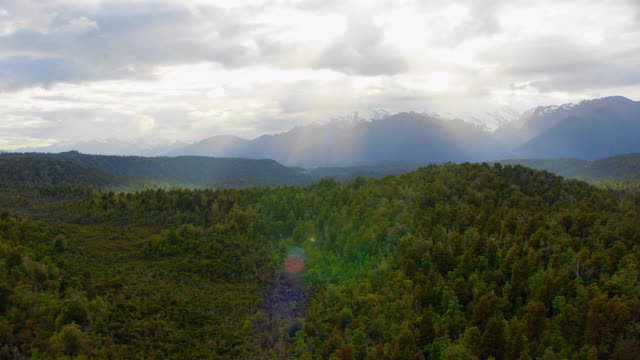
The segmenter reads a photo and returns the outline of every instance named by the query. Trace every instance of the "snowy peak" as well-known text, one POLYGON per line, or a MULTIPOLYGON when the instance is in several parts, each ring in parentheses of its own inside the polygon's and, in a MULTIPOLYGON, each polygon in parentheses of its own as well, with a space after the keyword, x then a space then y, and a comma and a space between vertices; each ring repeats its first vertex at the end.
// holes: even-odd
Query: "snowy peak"
POLYGON ((567 111, 562 112, 562 117, 555 116, 559 111, 535 120, 554 120, 553 125, 545 129, 530 140, 518 147, 516 151, 519 157, 578 157, 586 159, 595 159, 618 154, 636 152, 640 151, 640 102, 635 102, 623 97, 611 97, 580 102, 567 111))
POLYGON ((493 132, 499 129, 517 121, 520 117, 521 113, 509 107, 504 107, 494 111, 488 111, 483 114, 469 117, 470 121, 485 130, 489 132, 493 132))
POLYGON ((533 116, 544 116, 553 113, 557 111, 568 111, 572 109, 576 105, 572 103, 568 103, 566 104, 560 105, 540 106, 534 109, 532 115, 533 116))
POLYGON ((597 99, 583 100, 577 105, 582 106, 595 105, 599 106, 614 105, 624 105, 622 106, 630 105, 636 102, 632 100, 623 96, 611 96, 609 97, 605 97, 597 99))
POLYGON ((539 135, 558 124, 569 117, 580 117, 589 115, 601 111, 608 110, 623 114, 627 114, 634 111, 634 108, 638 103, 622 96, 613 96, 589 100, 584 100, 577 103, 569 103, 561 105, 538 106, 523 113, 517 120, 507 123, 496 130, 495 135, 502 143, 512 146, 523 144, 539 135))
POLYGON ((340 166, 377 163, 387 161, 408 161, 422 163, 448 161, 489 160, 494 158, 499 152, 490 134, 474 125, 459 119, 445 119, 436 115, 411 112, 404 112, 374 120, 351 122, 332 122, 297 127, 289 131, 272 135, 264 135, 255 139, 235 142, 232 147, 219 141, 200 142, 184 148, 177 152, 181 154, 259 158, 271 158, 288 165, 305 166, 340 166))

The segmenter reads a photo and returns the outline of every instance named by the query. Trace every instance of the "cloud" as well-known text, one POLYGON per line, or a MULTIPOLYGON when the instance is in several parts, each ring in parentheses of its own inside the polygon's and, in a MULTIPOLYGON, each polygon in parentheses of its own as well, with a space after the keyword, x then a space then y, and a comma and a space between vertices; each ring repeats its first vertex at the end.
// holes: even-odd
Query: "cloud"
POLYGON ((34 126, 24 127, 17 133, 23 136, 38 138, 50 137, 60 139, 90 139, 103 138, 105 133, 113 137, 128 138, 140 136, 149 129, 149 119, 135 114, 107 109, 72 109, 68 110, 60 109, 58 110, 38 110, 15 112, 14 116, 18 120, 32 119, 34 126))
POLYGON ((391 75, 406 72, 408 68, 407 61, 402 57, 400 49, 385 41, 383 29, 373 24, 371 19, 364 15, 362 18, 350 17, 347 28, 342 37, 337 39, 321 52, 314 65, 315 68, 336 70, 347 74, 364 75, 391 75))
POLYGON ((291 1, 291 5, 297 8, 308 11, 334 11, 338 9, 343 9, 347 2, 339 0, 295 0, 291 1))
POLYGON ((568 38, 555 36, 551 37, 539 37, 500 44, 484 50, 480 54, 480 58, 499 67, 500 71, 508 75, 526 76, 547 75, 554 75, 588 68, 600 62, 600 54, 568 38))
POLYGON ((14 15, 15 28, 24 23, 35 25, 20 28, 0 37, 0 55, 5 59, 0 64, 0 73, 14 73, 12 79, 3 82, 5 90, 23 86, 48 85, 55 82, 84 81, 131 78, 149 78, 157 66, 203 62, 219 63, 229 67, 242 66, 260 57, 252 40, 252 25, 245 23, 246 18, 238 18, 232 11, 208 6, 199 6, 193 10, 175 5, 151 2, 117 3, 108 2, 95 7, 77 8, 55 4, 43 9, 40 4, 32 3, 38 10, 35 17, 18 10, 23 7, 11 6, 7 11, 14 15), (36 70, 32 76, 22 69, 28 69, 36 70), (16 64, 24 61, 24 65, 16 64))
POLYGON ((442 36, 442 41, 452 46, 456 46, 465 41, 471 39, 498 34, 503 30, 498 19, 499 10, 503 6, 503 2, 499 0, 476 0, 476 1, 461 2, 468 9, 467 16, 450 31, 442 36))
POLYGON ((26 57, 13 57, 9 58, 0 59, 0 89, 18 89, 36 83, 48 86, 54 81, 61 79, 72 80, 77 74, 73 64, 64 59, 49 58, 47 59, 34 59, 26 57))
POLYGON ((497 73, 516 81, 525 82, 530 86, 543 91, 573 91, 633 85, 640 85, 640 75, 635 66, 640 60, 640 47, 635 44, 622 44, 613 40, 605 40, 601 43, 591 44, 578 43, 573 39, 560 36, 552 37, 547 36, 521 40, 516 43, 503 44, 483 51, 481 58, 489 63, 495 64, 497 73))
POLYGON ((633 0, 539 0, 456 0, 449 2, 422 0, 321 1, 313 0, 244 0, 217 2, 198 0, 125 1, 37 0, 0 0, 0 134, 7 142, 68 141, 113 137, 194 140, 216 134, 233 134, 249 137, 286 130, 294 126, 327 120, 357 111, 364 115, 370 110, 437 112, 450 116, 485 113, 504 106, 520 110, 543 103, 550 104, 615 94, 640 97, 640 74, 635 68, 640 61, 640 2, 633 0))
POLYGON ((622 63, 610 64, 602 63, 585 70, 562 74, 542 80, 534 81, 529 85, 542 91, 567 91, 565 92, 605 89, 620 87, 636 86, 640 85, 640 75, 637 70, 637 66, 632 64, 639 64, 640 58, 639 56, 632 58, 631 63, 622 63))

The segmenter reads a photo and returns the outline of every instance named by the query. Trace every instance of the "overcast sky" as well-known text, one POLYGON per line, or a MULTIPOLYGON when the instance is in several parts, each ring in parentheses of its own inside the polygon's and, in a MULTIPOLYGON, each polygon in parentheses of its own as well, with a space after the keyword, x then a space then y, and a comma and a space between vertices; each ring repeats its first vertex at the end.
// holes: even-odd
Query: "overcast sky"
POLYGON ((538 105, 558 104, 611 95, 623 95, 636 100, 640 95, 640 1, 636 0, 462 0, 456 1, 416 0, 346 1, 342 0, 114 1, 72 0, 0 0, 0 148, 10 149, 51 144, 55 142, 113 138, 142 141, 161 139, 192 141, 214 135, 231 134, 249 137, 286 130, 296 125, 327 120, 356 111, 366 115, 371 110, 435 112, 448 116, 487 118, 487 113, 509 109, 522 110, 538 105))

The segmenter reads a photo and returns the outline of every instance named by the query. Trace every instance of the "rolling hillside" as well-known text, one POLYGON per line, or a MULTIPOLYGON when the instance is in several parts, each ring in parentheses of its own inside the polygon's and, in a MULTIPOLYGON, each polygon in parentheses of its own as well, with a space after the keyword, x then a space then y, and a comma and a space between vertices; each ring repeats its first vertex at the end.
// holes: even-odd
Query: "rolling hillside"
POLYGON ((501 164, 517 165, 521 165, 535 169, 545 170, 561 176, 583 180, 598 185, 617 188, 640 189, 640 154, 635 153, 631 154, 625 154, 592 161, 574 158, 568 159, 516 159, 500 161, 501 164))
POLYGON ((73 151, 56 154, 31 153, 27 154, 0 154, 0 181, 6 184, 36 185, 41 184, 88 184, 103 187, 110 187, 116 190, 136 190, 151 186, 187 187, 191 188, 222 187, 240 188, 250 186, 274 186, 307 184, 329 178, 339 181, 349 181, 359 176, 368 177, 379 177, 410 172, 418 168, 419 163, 403 162, 389 162, 364 166, 340 167, 322 167, 307 169, 284 166, 272 160, 264 159, 218 158, 199 156, 151 157, 88 155, 73 151))
POLYGON ((57 154, 42 154, 38 153, 22 154, 0 154, 0 170, 4 180, 28 184, 47 183, 51 184, 66 183, 87 183, 100 186, 116 185, 121 187, 142 188, 149 185, 199 187, 226 187, 267 186, 302 184, 311 182, 312 178, 300 169, 286 167, 272 160, 263 159, 259 160, 251 159, 215 158, 191 156, 179 157, 151 157, 89 155, 76 152, 68 152, 57 154))
POLYGON ((25 185, 48 184, 54 185, 67 184, 81 184, 102 186, 115 185, 120 182, 118 178, 113 175, 95 168, 85 166, 57 158, 49 157, 44 157, 34 154, 0 154, 0 184, 5 186, 10 185, 25 185))
POLYGON ((640 266, 639 195, 607 191, 526 167, 479 164, 431 165, 405 175, 341 183, 325 181, 305 187, 204 190, 153 190, 130 193, 95 192, 76 199, 47 203, 42 197, 23 199, 34 206, 20 207, 0 191, 0 330, 5 342, 0 347, 0 358, 325 359, 633 359, 640 351, 640 314, 638 272, 640 266))

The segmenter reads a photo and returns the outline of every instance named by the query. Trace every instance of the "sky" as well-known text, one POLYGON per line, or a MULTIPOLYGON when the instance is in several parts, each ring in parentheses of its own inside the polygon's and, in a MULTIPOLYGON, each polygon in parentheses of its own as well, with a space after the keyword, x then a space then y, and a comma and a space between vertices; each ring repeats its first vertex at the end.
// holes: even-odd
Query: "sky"
POLYGON ((494 114, 518 112, 540 105, 560 104, 619 94, 637 100, 640 96, 640 0, 452 0, 379 0, 356 1, 334 0, 125 1, 69 0, 0 0, 0 149, 8 150, 98 139, 115 139, 143 143, 170 141, 195 141, 214 135, 232 134, 248 138, 285 131, 295 126, 327 121, 357 112, 364 117, 382 109, 388 112, 417 111, 485 121, 488 127, 495 127, 494 114))

